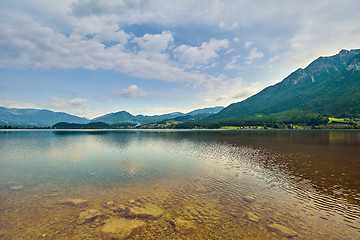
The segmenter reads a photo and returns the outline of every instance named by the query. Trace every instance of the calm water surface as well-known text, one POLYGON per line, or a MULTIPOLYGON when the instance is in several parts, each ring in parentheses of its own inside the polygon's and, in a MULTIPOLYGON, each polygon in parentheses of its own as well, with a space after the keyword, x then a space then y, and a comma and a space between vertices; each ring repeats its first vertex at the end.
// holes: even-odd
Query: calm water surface
POLYGON ((114 238, 147 239, 265 239, 359 239, 360 233, 360 131, 207 131, 203 130, 167 131, 96 131, 20 131, 0 131, 0 239, 110 239, 114 238), (158 211, 158 215, 132 215, 134 209, 145 209, 150 205, 158 211), (100 214, 79 223, 79 216, 89 209, 96 209, 100 214), (78 205, 69 203, 69 199, 80 199, 88 201, 78 205), (126 223, 121 226, 118 219, 125 219, 126 223))

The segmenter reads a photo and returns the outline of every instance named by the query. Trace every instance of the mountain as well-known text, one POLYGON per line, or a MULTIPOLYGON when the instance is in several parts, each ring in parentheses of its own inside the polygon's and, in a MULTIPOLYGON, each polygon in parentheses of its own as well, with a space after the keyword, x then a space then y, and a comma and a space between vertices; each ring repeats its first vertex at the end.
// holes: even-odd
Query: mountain
POLYGON ((207 121, 232 121, 253 120, 272 119, 274 120, 303 118, 309 116, 347 116, 358 115, 360 112, 360 69, 359 64, 360 60, 360 49, 355 50, 341 50, 338 54, 328 57, 320 57, 311 63, 304 69, 300 68, 291 74, 279 83, 269 87, 241 102, 234 103, 225 108, 218 113, 209 117, 207 121))
POLYGON ((138 115, 135 116, 125 111, 119 111, 121 112, 111 113, 107 114, 93 119, 92 121, 99 121, 104 122, 111 125, 123 123, 132 123, 137 125, 141 125, 151 123, 158 122, 167 119, 171 119, 176 117, 185 115, 185 114, 178 112, 171 113, 167 114, 150 116, 138 115))
POLYGON ((161 121, 165 119, 172 119, 181 116, 182 116, 186 115, 180 112, 173 112, 175 113, 170 113, 161 115, 147 116, 141 115, 137 115, 136 118, 138 122, 141 125, 146 124, 153 123, 161 121))
POLYGON ((104 122, 111 125, 117 124, 130 123, 138 125, 150 124, 151 123, 156 123, 173 119, 181 117, 190 116, 200 115, 205 116, 202 114, 208 115, 217 113, 225 107, 216 106, 218 107, 208 108, 198 109, 190 112, 186 114, 180 112, 176 112, 167 114, 150 116, 142 115, 137 115, 135 116, 126 111, 122 111, 114 113, 107 114, 93 119, 92 121, 99 121, 104 122))
POLYGON ((63 122, 59 122, 52 126, 52 128, 59 129, 104 129, 111 128, 111 126, 105 123, 101 122, 92 122, 84 124, 74 123, 63 122))
POLYGON ((211 108, 207 108, 199 109, 192 111, 188 113, 186 113, 186 115, 190 115, 194 116, 200 114, 215 114, 219 112, 225 108, 222 106, 218 106, 211 108))
POLYGON ((125 111, 119 111, 121 112, 111 113, 92 119, 92 122, 104 122, 108 124, 114 124, 122 122, 136 122, 135 116, 125 111))
MULTIPOLYGON (((170 119, 166 119, 155 123, 158 124, 165 124, 172 123, 176 125, 180 123, 184 123, 184 122, 189 124, 192 123, 196 123, 204 120, 212 114, 208 113, 198 113, 200 114, 192 115, 186 115, 177 117, 170 119)), ((193 127, 188 127, 191 128, 193 127)))
MULTIPOLYGON (((65 126, 64 123, 85 124, 91 122, 102 122, 112 126, 113 127, 120 127, 133 126, 153 123, 185 116, 198 116, 191 119, 200 119, 211 114, 219 112, 224 107, 219 107, 199 109, 193 111, 186 114, 178 112, 171 113, 160 115, 149 116, 143 115, 137 115, 135 116, 126 111, 122 111, 114 113, 110 113, 90 120, 86 118, 76 116, 60 112, 54 112, 49 110, 29 109, 20 109, 0 107, 0 126, 8 125, 8 126, 31 127, 50 127, 57 123, 62 123, 60 127, 65 126)), ((91 128, 93 125, 85 126, 74 126, 70 128, 80 127, 91 128)))
POLYGON ((33 127, 48 127, 53 125, 56 123, 61 122, 84 123, 89 122, 89 120, 85 118, 79 117, 65 113, 61 112, 54 112, 49 110, 27 109, 20 109, 0 107, 0 126, 8 125, 12 126, 33 127))

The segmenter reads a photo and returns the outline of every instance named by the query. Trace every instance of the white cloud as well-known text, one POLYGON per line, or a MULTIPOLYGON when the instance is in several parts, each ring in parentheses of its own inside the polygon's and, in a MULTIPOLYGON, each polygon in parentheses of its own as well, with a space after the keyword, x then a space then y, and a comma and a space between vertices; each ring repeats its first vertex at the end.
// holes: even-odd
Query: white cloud
POLYGON ((164 61, 168 60, 168 54, 164 53, 164 51, 168 49, 170 44, 174 41, 173 37, 171 32, 167 31, 164 31, 160 34, 145 34, 145 35, 141 37, 137 37, 133 39, 133 42, 136 42, 140 48, 141 49, 138 55, 144 58, 147 58, 159 61, 164 61))
POLYGON ((229 54, 235 51, 235 48, 231 48, 227 50, 226 53, 227 54, 229 54))
POLYGON ((43 108, 38 104, 33 102, 20 100, 16 99, 0 99, 0 106, 6 107, 9 108, 32 108, 36 109, 43 108))
MULTIPOLYGON (((182 25, 201 21, 202 22, 210 22, 219 26, 230 30, 236 28, 238 24, 231 20, 234 20, 227 17, 224 20, 225 13, 233 13, 234 11, 232 7, 219 1, 208 1, 204 0, 194 1, 189 0, 177 1, 169 1, 159 0, 155 1, 141 0, 133 1, 121 0, 117 1, 99 0, 79 0, 73 2, 71 5, 71 10, 74 16, 82 18, 87 18, 94 15, 99 16, 114 15, 119 17, 119 21, 134 24, 141 24, 147 22, 159 23, 163 25, 171 24, 182 25)), ((237 6, 235 1, 229 5, 237 6)))
POLYGON ((92 39, 83 39, 81 36, 75 35, 66 36, 49 28, 43 26, 26 17, 15 19, 10 23, 0 23, 0 48, 7 50, 1 54, 0 66, 5 67, 28 66, 44 68, 49 68, 53 67, 62 68, 75 68, 82 67, 88 69, 94 69, 97 61, 102 68, 107 68, 106 63, 102 61, 104 51, 104 45, 92 39))
POLYGON ((243 78, 239 77, 237 78, 228 79, 225 81, 221 82, 221 84, 209 86, 207 89, 199 93, 200 101, 204 106, 227 106, 235 101, 240 101, 245 99, 255 93, 262 89, 255 83, 250 84, 245 82, 243 78))
POLYGON ((249 55, 246 57, 247 61, 247 62, 245 63, 250 64, 254 61, 253 60, 260 58, 262 58, 264 55, 264 53, 260 51, 255 47, 251 49, 249 55))
POLYGON ((167 31, 164 31, 160 34, 146 34, 142 37, 138 37, 133 39, 133 41, 138 43, 142 50, 149 52, 161 52, 167 49, 170 43, 174 41, 173 37, 171 32, 167 31))
POLYGON ((229 48, 229 42, 227 39, 219 40, 212 38, 209 42, 205 42, 199 47, 195 47, 186 45, 182 45, 174 49, 174 52, 178 54, 178 57, 181 61, 186 63, 190 65, 197 64, 208 64, 210 60, 211 60, 218 57, 219 56, 217 52, 221 50, 221 49, 225 49, 229 48))
POLYGON ((116 91, 113 92, 113 95, 117 97, 124 98, 139 98, 143 97, 147 95, 147 93, 141 89, 136 85, 131 85, 126 89, 124 89, 116 91))
POLYGON ((75 106, 82 105, 88 102, 88 101, 87 99, 79 98, 73 98, 75 99, 71 99, 69 102, 70 104, 75 106))
POLYGON ((245 48, 248 48, 254 43, 250 41, 246 41, 244 45, 245 48))
POLYGON ((225 65, 224 69, 227 70, 232 70, 237 69, 236 63, 236 59, 232 59, 230 62, 225 65))
POLYGON ((243 69, 243 66, 242 66, 238 64, 237 65, 237 61, 240 57, 241 59, 241 55, 236 55, 238 56, 233 56, 231 61, 225 65, 224 69, 227 70, 236 70, 236 69, 238 70, 243 69))
POLYGON ((131 35, 124 32, 124 30, 119 30, 117 26, 105 26, 107 27, 103 27, 94 37, 94 39, 100 42, 115 42, 119 43, 123 45, 127 43, 131 36, 131 35))
MULTIPOLYGON (((113 46, 107 47, 96 38, 84 38, 84 36, 74 33, 67 36, 50 28, 41 26, 40 24, 27 17, 18 17, 16 16, 6 22, 0 23, 0 49, 2 49, 0 61, 0 67, 17 67, 52 68, 69 69, 82 68, 90 70, 101 69, 112 69, 138 77, 156 79, 173 82, 187 82, 198 84, 217 78, 204 73, 187 71, 180 67, 164 60, 168 55, 160 53, 152 57, 148 57, 153 48, 157 51, 163 51, 173 41, 171 32, 164 32, 158 35, 145 34, 142 38, 137 38, 136 41, 143 50, 137 53, 124 49, 123 43, 119 42, 113 46)), ((220 49, 228 47, 228 40, 219 40, 211 39, 209 42, 203 43, 201 47, 184 46, 181 57, 185 60, 189 57, 194 56, 195 60, 188 59, 191 62, 198 62, 205 63, 218 56, 216 52, 220 49)), ((123 36, 119 39, 128 39, 130 35, 120 31, 117 32, 123 36)))
POLYGON ((360 29, 358 25, 353 23, 360 21, 359 17, 360 15, 356 13, 359 7, 355 3, 346 2, 349 4, 347 10, 340 10, 345 6, 341 6, 339 2, 323 4, 316 2, 312 11, 313 15, 309 17, 310 13, 305 14, 299 18, 297 30, 287 41, 288 47, 288 56, 286 56, 292 64, 296 64, 300 67, 304 67, 319 56, 323 56, 336 54, 342 49, 358 49, 360 46, 360 29), (321 8, 326 9, 326 15, 324 12, 321 8))
POLYGON ((239 25, 238 22, 233 22, 232 24, 228 24, 223 21, 222 20, 219 24, 219 28, 221 28, 227 30, 233 30, 237 29, 239 25))
POLYGON ((88 104, 88 100, 89 99, 76 97, 77 98, 67 99, 53 96, 49 99, 51 99, 51 101, 47 103, 41 103, 41 108, 45 108, 54 111, 65 112, 71 114, 73 114, 79 116, 89 116, 89 114, 93 111, 89 108, 88 104))
POLYGON ((61 98, 57 97, 51 97, 50 101, 46 101, 37 102, 33 99, 22 100, 6 99, 0 100, 0 105, 9 108, 21 108, 28 109, 26 108, 41 109, 47 109, 53 111, 60 112, 64 112, 76 115, 81 116, 93 117, 97 115, 89 116, 92 110, 87 107, 88 103, 87 99, 80 98, 66 99, 61 98))
POLYGON ((248 87, 246 88, 244 88, 237 90, 238 91, 234 93, 236 94, 232 96, 232 99, 239 100, 243 100, 248 97, 255 93, 253 88, 248 87))
POLYGON ((52 98, 51 96, 52 104, 53 106, 58 107, 79 107, 85 105, 88 101, 87 99, 81 98, 74 98, 69 100, 53 96, 52 98))

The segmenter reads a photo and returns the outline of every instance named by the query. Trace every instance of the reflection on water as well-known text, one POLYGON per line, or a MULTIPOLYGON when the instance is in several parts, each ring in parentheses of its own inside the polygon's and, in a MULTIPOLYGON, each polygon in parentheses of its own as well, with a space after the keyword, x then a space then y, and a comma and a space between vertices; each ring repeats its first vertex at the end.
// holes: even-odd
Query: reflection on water
POLYGON ((360 131, 157 131, 84 131, 75 131, 0 131, 0 238, 88 239, 108 238, 157 239, 275 239, 292 237, 300 239, 357 239, 360 233, 360 131))

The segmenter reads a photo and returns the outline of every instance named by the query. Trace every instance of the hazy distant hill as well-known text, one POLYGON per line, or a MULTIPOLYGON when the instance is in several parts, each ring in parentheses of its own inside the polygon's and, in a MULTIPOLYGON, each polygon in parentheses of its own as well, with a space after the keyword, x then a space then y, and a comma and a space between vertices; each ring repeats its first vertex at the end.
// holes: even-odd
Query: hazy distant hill
POLYGON ((177 112, 168 114, 149 116, 139 115, 135 116, 125 111, 119 111, 121 112, 111 113, 107 114, 93 119, 92 121, 99 121, 104 122, 111 125, 116 124, 128 122, 126 123, 132 123, 138 125, 146 124, 161 121, 165 119, 172 118, 185 115, 185 114, 177 112))
POLYGON ((360 115, 360 49, 348 51, 344 49, 334 56, 326 57, 320 57, 314 61, 304 69, 299 69, 292 73, 279 83, 269 87, 241 102, 235 103, 230 105, 218 113, 208 118, 208 121, 240 121, 244 119, 260 120, 272 118, 276 120, 296 118, 300 118, 305 116, 318 115, 340 116, 360 115))
POLYGON ((48 127, 53 125, 56 123, 61 122, 84 123, 89 122, 89 120, 85 118, 79 117, 65 113, 59 112, 54 112, 49 110, 27 109, 20 109, 0 107, 0 125, 4 126, 5 125, 17 126, 36 127, 48 127))
POLYGON ((199 109, 192 111, 188 113, 185 114, 187 115, 191 115, 195 116, 193 115, 204 114, 215 114, 219 112, 225 108, 222 106, 215 106, 217 107, 207 108, 199 109))
POLYGON ((92 119, 93 122, 97 122, 99 121, 104 122, 108 124, 114 124, 122 122, 134 122, 136 121, 133 115, 125 111, 118 111, 120 112, 106 114, 96 118, 92 119))
POLYGON ((225 107, 223 107, 217 106, 219 107, 210 108, 198 109, 190 112, 186 114, 180 112, 176 112, 167 114, 150 116, 141 115, 137 115, 135 116, 125 111, 122 111, 114 113, 107 114, 93 119, 92 121, 99 121, 104 122, 111 125, 115 124, 124 123, 131 123, 139 125, 161 122, 161 121, 174 119, 179 117, 183 117, 187 115, 192 115, 192 116, 200 114, 205 114, 209 115, 212 114, 217 113, 225 107))
POLYGON ((111 128, 111 126, 105 123, 101 122, 92 122, 84 124, 73 123, 63 122, 59 122, 52 126, 52 128, 59 129, 102 129, 111 128))
POLYGON ((188 115, 211 114, 219 112, 224 107, 205 108, 192 111, 187 114, 176 112, 167 114, 150 116, 142 115, 137 115, 135 116, 126 111, 122 111, 114 113, 110 113, 90 120, 86 118, 76 116, 60 112, 54 112, 49 110, 27 109, 20 109, 0 107, 0 126, 8 125, 12 126, 31 127, 50 127, 57 123, 68 123, 85 124, 91 122, 103 122, 114 127, 131 126, 140 125, 159 122, 165 120, 172 119, 188 115))

